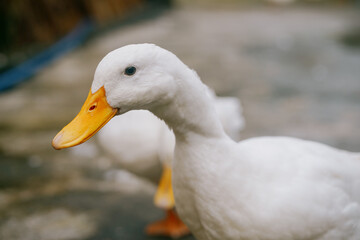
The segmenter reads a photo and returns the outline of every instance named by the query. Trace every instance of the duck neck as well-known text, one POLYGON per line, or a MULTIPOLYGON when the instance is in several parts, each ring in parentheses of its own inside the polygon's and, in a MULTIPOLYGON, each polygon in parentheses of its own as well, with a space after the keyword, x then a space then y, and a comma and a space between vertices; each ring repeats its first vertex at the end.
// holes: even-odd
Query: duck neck
POLYGON ((184 140, 189 139, 189 136, 198 135, 208 138, 218 138, 226 136, 223 129, 220 121, 215 111, 214 105, 207 91, 207 87, 203 84, 197 75, 192 70, 188 69, 177 81, 178 85, 178 89, 173 98, 170 102, 163 106, 158 107, 153 113, 162 119, 163 119, 174 132, 178 141, 184 139, 184 140))

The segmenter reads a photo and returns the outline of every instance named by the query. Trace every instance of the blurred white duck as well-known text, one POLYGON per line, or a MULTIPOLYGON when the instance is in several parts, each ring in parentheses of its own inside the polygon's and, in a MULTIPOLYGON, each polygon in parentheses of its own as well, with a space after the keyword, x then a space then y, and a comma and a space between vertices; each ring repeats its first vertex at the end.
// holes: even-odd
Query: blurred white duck
POLYGON ((147 109, 166 122, 173 130, 176 137, 176 144, 172 168, 174 193, 178 214, 198 240, 226 239, 231 240, 247 239, 270 240, 337 240, 342 239, 355 240, 360 238, 360 154, 339 150, 319 143, 286 137, 262 137, 250 139, 237 143, 230 139, 225 133, 203 84, 195 73, 170 52, 151 44, 140 44, 122 47, 110 53, 102 60, 97 68, 89 96, 77 117, 60 132, 53 140, 54 148, 59 149, 74 146, 87 140, 116 114, 121 114, 134 109, 147 109))
MULTIPOLYGON (((146 232, 150 235, 163 235, 176 238, 189 233, 188 229, 177 216, 173 209, 175 204, 173 194, 171 182, 171 165, 175 144, 175 136, 165 123, 150 112, 145 110, 137 110, 128 112, 109 121, 97 135, 98 142, 105 152, 109 154, 125 169, 140 176, 153 180, 159 178, 159 160, 163 167, 163 172, 157 192, 154 198, 154 203, 158 207, 166 210, 166 216, 164 220, 153 223, 147 226, 146 232)), ((235 140, 240 140, 240 132, 244 126, 244 119, 242 115, 242 109, 240 101, 236 98, 232 97, 217 97, 213 91, 208 88, 208 93, 214 105, 218 116, 226 133, 235 140)))

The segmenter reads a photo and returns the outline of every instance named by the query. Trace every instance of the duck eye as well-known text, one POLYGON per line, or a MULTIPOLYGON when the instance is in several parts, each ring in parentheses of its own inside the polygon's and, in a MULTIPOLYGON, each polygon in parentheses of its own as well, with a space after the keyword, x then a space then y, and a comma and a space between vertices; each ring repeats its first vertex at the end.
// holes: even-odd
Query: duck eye
POLYGON ((126 68, 124 73, 126 73, 124 74, 130 76, 134 74, 135 74, 136 70, 137 69, 133 66, 128 67, 126 68))

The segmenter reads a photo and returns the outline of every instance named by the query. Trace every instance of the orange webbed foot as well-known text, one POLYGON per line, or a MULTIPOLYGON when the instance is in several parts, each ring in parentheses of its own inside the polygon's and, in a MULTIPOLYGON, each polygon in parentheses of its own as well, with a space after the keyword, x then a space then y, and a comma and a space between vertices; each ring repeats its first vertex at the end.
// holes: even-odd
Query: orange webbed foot
POLYGON ((146 233, 151 236, 167 236, 175 239, 190 234, 190 232, 186 225, 182 222, 173 209, 169 210, 166 210, 166 215, 165 219, 158 221, 148 225, 146 228, 146 233))

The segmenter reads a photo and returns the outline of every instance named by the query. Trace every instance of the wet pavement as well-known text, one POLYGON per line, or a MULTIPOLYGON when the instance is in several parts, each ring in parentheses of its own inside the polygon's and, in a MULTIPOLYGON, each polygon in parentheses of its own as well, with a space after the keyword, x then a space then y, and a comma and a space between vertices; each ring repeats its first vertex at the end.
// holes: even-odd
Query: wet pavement
POLYGON ((94 37, 78 49, 55 61, 30 80, 9 91, 0 94, 0 239, 13 240, 75 240, 158 239, 145 236, 143 229, 149 222, 162 218, 163 212, 152 205, 152 197, 155 188, 152 183, 119 169, 118 163, 99 150, 95 138, 80 151, 74 150, 54 151, 51 146, 51 141, 55 134, 76 115, 88 93, 96 65, 107 52, 130 43, 152 42, 170 50, 198 73, 204 82, 216 90, 219 95, 239 96, 243 104, 246 125, 243 138, 265 135, 285 135, 320 141, 329 145, 353 151, 360 151, 360 48, 348 36, 360 35, 360 17, 359 10, 342 6, 319 7, 293 6, 286 7, 264 6, 247 7, 234 5, 221 7, 195 7, 187 4, 168 11, 153 19, 115 29, 94 37))

